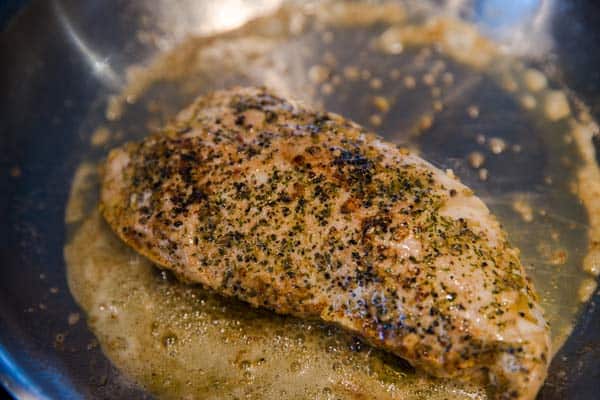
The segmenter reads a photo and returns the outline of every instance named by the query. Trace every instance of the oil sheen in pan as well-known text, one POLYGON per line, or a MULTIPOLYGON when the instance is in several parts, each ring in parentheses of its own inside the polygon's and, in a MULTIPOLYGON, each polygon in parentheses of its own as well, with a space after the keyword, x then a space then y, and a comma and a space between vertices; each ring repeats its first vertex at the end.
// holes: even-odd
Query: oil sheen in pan
MULTIPOLYGON (((542 72, 500 52, 471 26, 443 17, 417 22, 409 11, 396 6, 358 5, 335 7, 336 13, 289 6, 231 32, 209 37, 188 38, 147 66, 130 68, 126 89, 110 100, 103 123, 90 116, 90 158, 76 172, 66 218, 72 236, 65 250, 70 289, 87 314, 87 320, 106 354, 127 377, 163 398, 332 398, 486 398, 485 389, 462 383, 433 379, 417 373, 400 360, 373 349, 333 327, 274 315, 212 294, 200 288, 180 284, 120 243, 96 212, 98 181, 96 164, 107 149, 127 140, 138 139, 155 129, 198 94, 233 85, 268 85, 284 95, 343 114, 379 132, 390 141, 405 144, 443 168, 449 168, 484 199, 506 228, 513 243, 522 250, 522 259, 539 292, 551 325, 555 350, 564 341, 581 305, 595 288, 598 258, 593 251, 583 251, 598 233, 598 203, 593 194, 600 176, 588 147, 595 126, 586 113, 542 72), (458 47, 451 38, 458 32, 463 41, 458 47)), ((153 40, 152 36, 139 35, 144 40, 153 40)))

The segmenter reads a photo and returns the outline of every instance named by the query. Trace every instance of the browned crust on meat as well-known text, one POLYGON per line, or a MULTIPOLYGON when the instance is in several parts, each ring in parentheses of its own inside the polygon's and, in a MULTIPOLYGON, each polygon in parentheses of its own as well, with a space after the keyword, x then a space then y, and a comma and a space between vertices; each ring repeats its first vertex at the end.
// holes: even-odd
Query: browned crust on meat
POLYGON ((498 398, 532 398, 543 381, 548 361, 548 335, 535 295, 518 258, 518 252, 511 248, 494 218, 482 204, 484 218, 451 218, 441 211, 455 196, 474 197, 462 184, 447 179, 431 165, 366 133, 363 128, 338 116, 299 107, 263 89, 236 89, 201 97, 161 133, 112 151, 108 158, 102 193, 102 214, 124 241, 160 266, 173 270, 181 278, 280 313, 322 318, 361 335, 373 345, 387 349, 435 376, 480 376, 488 370, 498 390, 498 398), (514 333, 520 325, 533 329, 534 334, 514 339, 514 333))

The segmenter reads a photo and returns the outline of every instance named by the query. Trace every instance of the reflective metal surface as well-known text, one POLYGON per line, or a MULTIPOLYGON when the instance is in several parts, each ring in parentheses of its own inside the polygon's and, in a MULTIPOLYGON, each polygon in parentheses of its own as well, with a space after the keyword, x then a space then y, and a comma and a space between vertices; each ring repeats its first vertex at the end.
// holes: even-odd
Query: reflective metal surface
MULTIPOLYGON (((31 2, 6 24, 0 36, 0 86, 3 90, 0 99, 0 213, 3 217, 0 240, 0 257, 3 267, 0 283, 0 378, 17 398, 144 398, 150 396, 119 377, 111 363, 102 354, 93 335, 82 322, 69 326, 68 315, 79 311, 66 286, 62 249, 66 238, 64 211, 74 170, 83 159, 103 156, 104 149, 90 151, 88 143, 93 130, 102 121, 109 96, 120 92, 127 84, 126 67, 149 60, 155 54, 172 48, 189 34, 205 36, 237 28, 249 19, 270 12, 280 4, 279 0, 201 2, 186 0, 174 4, 170 0, 93 2, 57 0, 31 2), (152 33, 153 41, 140 40, 140 32, 152 33)), ((557 67, 552 76, 566 84, 590 106, 595 117, 600 115, 600 10, 593 2, 549 0, 449 0, 417 5, 427 13, 449 12, 473 22, 511 53, 541 61, 550 58, 557 67)), ((490 96, 501 92, 479 80, 457 96, 457 100, 439 118, 443 121, 456 121, 456 125, 444 125, 419 139, 422 152, 436 163, 455 168, 467 182, 491 199, 542 181, 541 171, 552 164, 551 147, 522 133, 531 127, 514 125, 514 121, 498 118, 476 123, 454 115, 463 111, 474 101, 494 105, 510 115, 510 100, 490 96), (467 153, 483 123, 487 133, 513 131, 511 140, 527 149, 528 159, 515 157, 490 166, 491 178, 486 184, 479 181, 476 174, 451 160, 467 153), (498 175, 493 171, 507 166, 513 168, 498 175), (459 140, 446 132, 461 132, 459 140), (500 177, 511 175, 513 179, 506 181, 500 177)), ((600 299, 597 293, 582 315, 569 341, 556 357, 540 399, 575 398, 592 399, 597 397, 595 386, 600 375, 600 312, 595 305, 600 299)), ((362 103, 351 95, 368 90, 367 84, 354 86, 345 96, 316 96, 326 108, 342 113, 368 125, 370 116, 362 103)), ((381 130, 391 140, 406 140, 399 132, 408 132, 416 121, 392 115, 384 121, 381 130)), ((358 57, 354 48, 369 45, 359 33, 335 43, 337 59, 358 57)), ((399 90, 395 94, 405 115, 422 115, 424 106, 399 90)), ((280 54, 295 57, 305 70, 316 61, 286 48, 280 54)), ((391 67, 382 60, 370 60, 379 75, 386 75, 391 67)), ((130 110, 118 124, 134 124, 141 114, 130 110)), ((575 204, 568 218, 583 221, 583 211, 575 204)), ((585 248, 584 232, 574 236, 573 247, 585 248)), ((157 95, 158 101, 187 103, 185 96, 178 99, 157 95)), ((470 82, 470 76, 457 70, 455 79, 470 82)), ((214 86, 227 79, 224 74, 215 73, 214 86)), ((287 86, 301 90, 299 82, 287 86)), ((142 135, 146 128, 141 126, 136 134, 142 135)))

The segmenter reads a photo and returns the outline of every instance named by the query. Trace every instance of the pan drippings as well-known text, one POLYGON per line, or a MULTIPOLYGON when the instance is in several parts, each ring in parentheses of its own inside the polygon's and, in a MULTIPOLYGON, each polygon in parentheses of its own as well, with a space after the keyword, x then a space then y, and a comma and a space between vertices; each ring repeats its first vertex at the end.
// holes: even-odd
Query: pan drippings
POLYGON ((96 213, 98 149, 109 149, 126 140, 139 139, 158 127, 198 94, 233 85, 267 85, 284 96, 299 97, 312 105, 341 113, 418 152, 443 168, 450 169, 477 193, 501 220, 540 294, 551 327, 555 352, 569 334, 579 310, 595 288, 599 262, 593 243, 598 235, 597 176, 591 139, 597 128, 581 104, 576 103, 540 67, 500 53, 472 27, 441 16, 431 23, 414 17, 410 10, 366 13, 357 20, 340 5, 333 14, 288 7, 225 34, 184 39, 147 66, 131 67, 127 87, 110 101, 105 120, 92 137, 89 161, 82 165, 74 181, 66 219, 72 234, 65 250, 69 283, 105 353, 125 375, 160 397, 169 398, 415 398, 485 398, 485 389, 418 375, 405 362, 374 350, 343 332, 324 325, 276 316, 177 282, 122 245, 96 213), (465 32, 473 45, 486 51, 476 53, 453 48, 451 32, 465 32))

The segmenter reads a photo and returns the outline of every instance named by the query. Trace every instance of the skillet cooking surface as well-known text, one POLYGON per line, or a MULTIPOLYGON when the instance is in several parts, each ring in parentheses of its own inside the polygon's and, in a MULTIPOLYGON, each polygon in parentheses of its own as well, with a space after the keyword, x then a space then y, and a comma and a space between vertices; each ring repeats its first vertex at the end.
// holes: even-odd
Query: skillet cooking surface
MULTIPOLYGON (((41 398, 143 398, 149 396, 122 378, 101 351, 93 335, 82 321, 69 325, 69 316, 81 313, 70 294, 66 282, 62 249, 67 238, 64 215, 72 177, 80 161, 102 157, 106 149, 90 149, 89 140, 94 129, 103 122, 107 99, 125 85, 124 71, 127 66, 148 59, 157 49, 136 38, 145 8, 117 1, 102 5, 75 1, 39 2, 28 5, 7 25, 0 40, 2 78, 0 155, 2 198, 0 203, 3 217, 1 255, 4 271, 0 284, 0 371, 4 384, 19 397, 28 393, 41 398)), ((475 122, 468 115, 470 106, 475 103, 483 110, 487 104, 510 115, 513 106, 509 98, 501 99, 492 81, 483 81, 436 118, 441 122, 419 136, 404 137, 396 132, 408 132, 413 126, 407 115, 422 115, 424 110, 415 102, 400 104, 404 111, 385 118, 381 127, 375 127, 366 102, 352 101, 352 94, 372 91, 370 79, 354 85, 348 96, 327 96, 319 85, 314 96, 327 108, 357 120, 398 142, 404 141, 418 145, 426 158, 446 167, 451 167, 487 201, 507 193, 522 191, 543 182, 543 172, 552 162, 548 148, 516 129, 506 132, 511 126, 510 120, 486 120, 484 114, 475 122), (520 144, 528 155, 525 159, 509 152, 505 161, 491 161, 489 180, 479 180, 479 173, 460 161, 471 151, 477 150, 476 134, 483 129, 490 136, 504 137, 510 145, 520 144), (514 170, 497 174, 506 165, 514 170), (462 131, 463 138, 448 136, 462 131), (503 176, 519 177, 505 182, 503 176)), ((590 29, 600 26, 598 7, 582 2, 558 2, 551 20, 556 49, 556 79, 562 79, 590 106, 593 117, 600 115, 600 77, 596 71, 600 61, 594 50, 600 42, 599 34, 590 29)), ((555 358, 540 398, 595 398, 594 384, 600 376, 600 311, 596 308, 597 293, 583 312, 571 337, 555 358)), ((209 10, 179 27, 171 26, 175 40, 192 25, 200 35, 209 33, 220 27, 211 23, 209 10)), ((355 38, 347 34, 332 49, 337 58, 353 57, 351 49, 364 39, 359 32, 355 38)), ((501 29, 485 19, 484 1, 475 2, 470 17, 491 28, 490 34, 504 35, 501 29)), ((147 116, 132 107, 110 129, 121 127, 147 116)), ((584 254, 586 246, 585 229, 574 230, 570 246, 584 254)), ((565 199, 565 203, 574 202, 567 218, 585 225, 585 210, 573 200, 565 199)), ((374 55, 371 61, 376 75, 388 75, 392 68, 374 55)), ((251 15, 251 11, 221 29, 233 29, 251 15)), ((305 69, 321 61, 306 58, 305 69)), ((455 79, 467 79, 456 65, 455 79)), ((502 217, 502 205, 489 204, 502 217)), ((130 134, 144 135, 146 127, 130 134)), ((411 93, 395 93, 401 100, 411 93)), ((150 91, 141 102, 154 98, 150 91)), ((169 101, 167 87, 162 102, 169 101)), ((268 6, 275 2, 263 1, 261 5, 268 6)), ((182 98, 178 107, 190 99, 182 98)), ((502 22, 510 26, 512 20, 502 22)))

